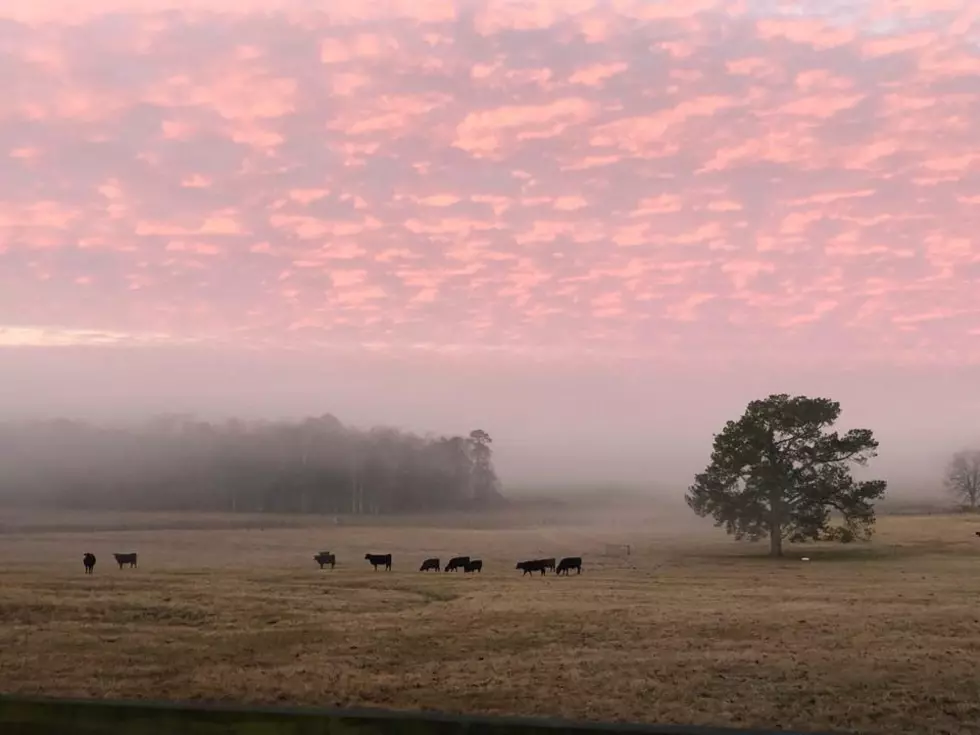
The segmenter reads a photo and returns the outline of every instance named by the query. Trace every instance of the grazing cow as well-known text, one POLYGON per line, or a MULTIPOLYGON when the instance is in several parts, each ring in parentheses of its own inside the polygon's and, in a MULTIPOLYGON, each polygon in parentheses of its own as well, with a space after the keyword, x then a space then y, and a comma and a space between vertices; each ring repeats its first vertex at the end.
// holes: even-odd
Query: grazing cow
POLYGON ((419 571, 423 572, 431 570, 434 571, 439 571, 441 567, 440 560, 439 558, 427 558, 422 564, 419 571))
POLYGON ((445 572, 456 571, 459 569, 464 569, 470 560, 470 556, 458 556, 450 559, 444 570, 445 572))
POLYGON ((562 558, 557 567, 557 574, 560 575, 564 573, 567 577, 570 569, 576 569, 578 574, 581 574, 582 568, 582 561, 581 557, 565 557, 567 558, 562 558))
POLYGON ((547 567, 544 560, 529 560, 527 561, 518 562, 515 568, 523 571, 522 576, 536 572, 540 572, 543 577, 546 573, 547 567))
MULTIPOLYGON (((556 568, 556 562, 555 558, 548 558, 544 559, 538 559, 529 561, 533 565, 542 565, 546 569, 550 570, 554 572, 556 568)), ((536 572, 539 566, 535 566, 535 570, 536 572)))
POLYGON ((114 553, 113 556, 119 565, 120 571, 126 563, 132 568, 137 568, 137 553, 114 553))
POLYGON ((483 564, 482 560, 478 559, 474 559, 464 564, 464 573, 478 572, 482 572, 483 564))
POLYGON ((313 557, 315 561, 319 564, 319 568, 322 570, 325 565, 330 564, 331 569, 335 568, 336 559, 334 554, 323 550, 313 557))
POLYGON ((83 557, 83 562, 86 574, 92 574, 96 563, 96 558, 94 554, 86 552, 83 557))
POLYGON ((383 565, 386 571, 390 571, 392 566, 392 557, 391 553, 382 555, 367 553, 364 558, 370 562, 374 568, 374 571, 377 571, 378 567, 383 565))

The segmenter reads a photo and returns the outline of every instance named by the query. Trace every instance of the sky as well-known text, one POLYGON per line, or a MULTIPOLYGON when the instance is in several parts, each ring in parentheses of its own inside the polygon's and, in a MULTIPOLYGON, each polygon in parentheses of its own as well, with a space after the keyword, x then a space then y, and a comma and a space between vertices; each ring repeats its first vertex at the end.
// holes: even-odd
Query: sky
POLYGON ((0 6, 0 366, 0 414, 117 418, 169 411, 276 417, 330 412, 352 425, 391 424, 422 432, 460 432, 479 426, 493 434, 501 476, 513 483, 568 480, 678 483, 707 462, 711 437, 750 400, 776 392, 820 394, 842 401, 845 422, 872 427, 882 439, 882 465, 895 478, 927 483, 947 453, 980 440, 980 4, 973 0, 329 0, 36 0, 0 6))

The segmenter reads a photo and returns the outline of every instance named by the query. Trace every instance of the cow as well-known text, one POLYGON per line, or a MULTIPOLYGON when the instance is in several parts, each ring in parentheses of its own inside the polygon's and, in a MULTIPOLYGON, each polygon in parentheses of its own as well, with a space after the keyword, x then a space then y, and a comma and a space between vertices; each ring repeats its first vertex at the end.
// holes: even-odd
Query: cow
POLYGON ((477 572, 482 572, 483 564, 482 560, 479 559, 475 559, 468 562, 464 565, 464 573, 477 572))
MULTIPOLYGON (((555 558, 548 558, 544 559, 538 559, 529 561, 533 565, 543 565, 544 569, 550 569, 553 573, 556 568, 556 562, 555 558)), ((535 572, 539 567, 535 566, 535 572)))
POLYGON ((440 558, 429 558, 424 561, 420 567, 419 571, 422 572, 431 570, 434 571, 439 571, 441 567, 440 558))
POLYGON ((455 571, 459 569, 464 569, 470 560, 470 556, 458 556, 450 559, 445 567, 444 572, 455 571))
POLYGON ((366 553, 364 558, 371 563, 376 572, 379 566, 384 566, 386 571, 390 571, 392 566, 392 557, 391 553, 382 555, 366 553))
POLYGON ((518 562, 515 568, 523 571, 522 576, 536 572, 540 572, 543 577, 546 573, 547 567, 544 560, 529 560, 527 561, 518 562))
POLYGON ((312 557, 319 564, 319 568, 322 569, 325 565, 330 564, 331 569, 335 568, 336 559, 334 554, 327 551, 322 551, 312 557))
POLYGON ((980 537, 980 531, 976 531, 978 532, 975 532, 976 536, 980 537))
POLYGON ((83 562, 85 570, 85 574, 92 574, 96 563, 96 558, 94 554, 88 552, 83 555, 83 562))
POLYGON ((556 574, 560 575, 564 573, 567 577, 570 569, 576 569, 578 574, 581 574, 582 568, 582 561, 581 557, 565 557, 567 558, 562 558, 558 565, 556 574))
POLYGON ((113 555, 119 566, 120 571, 126 563, 132 568, 137 568, 137 553, 133 552, 134 553, 114 553, 113 555))

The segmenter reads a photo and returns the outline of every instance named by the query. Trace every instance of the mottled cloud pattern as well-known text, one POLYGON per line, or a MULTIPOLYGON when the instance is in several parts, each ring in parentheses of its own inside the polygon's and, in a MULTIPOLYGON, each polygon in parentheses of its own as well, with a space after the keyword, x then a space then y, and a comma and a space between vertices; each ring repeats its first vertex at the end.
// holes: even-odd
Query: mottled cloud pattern
POLYGON ((586 355, 710 361, 763 356, 801 362, 819 360, 980 363, 980 4, 973 0, 815 0, 787 3, 752 0, 332 0, 328 3, 240 0, 33 0, 0 10, 0 345, 224 343, 261 347, 309 345, 464 353, 473 349, 537 357, 586 355))

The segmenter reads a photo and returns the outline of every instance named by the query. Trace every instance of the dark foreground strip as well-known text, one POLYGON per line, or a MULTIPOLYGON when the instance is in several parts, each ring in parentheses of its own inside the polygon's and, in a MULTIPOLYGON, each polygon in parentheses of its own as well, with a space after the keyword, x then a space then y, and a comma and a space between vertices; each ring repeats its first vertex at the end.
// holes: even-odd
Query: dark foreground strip
POLYGON ((249 707, 219 704, 131 702, 8 697, 0 695, 0 732, 4 735, 492 735, 607 735, 804 735, 800 733, 699 727, 588 723, 540 719, 474 717, 422 712, 397 712, 361 709, 324 709, 249 707))

